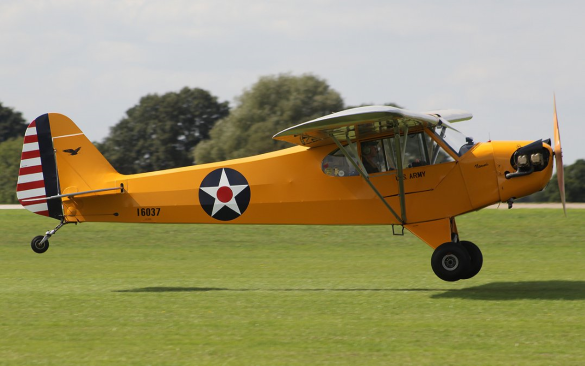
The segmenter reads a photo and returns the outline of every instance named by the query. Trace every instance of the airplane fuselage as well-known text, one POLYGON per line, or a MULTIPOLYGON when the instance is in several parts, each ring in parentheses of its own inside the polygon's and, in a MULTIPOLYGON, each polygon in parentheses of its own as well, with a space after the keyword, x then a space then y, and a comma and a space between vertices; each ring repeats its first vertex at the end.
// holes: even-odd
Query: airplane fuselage
MULTIPOLYGON (((253 157, 134 175, 112 175, 109 180, 101 182, 103 187, 124 185, 125 192, 120 194, 104 193, 63 199, 64 212, 68 221, 146 222, 151 223, 223 223, 246 224, 399 224, 360 176, 329 176, 322 171, 322 160, 336 147, 324 146, 315 148, 295 147, 253 157), (213 195, 204 191, 208 187, 233 191, 230 185, 248 187, 232 195, 237 206, 228 206, 230 196, 213 195), (247 182, 230 182, 230 171, 238 172, 247 182), (207 177, 214 174, 216 179, 201 185, 207 177), (226 168, 227 181, 221 182, 221 173, 226 168), (224 218, 221 213, 235 211, 224 218), (246 196, 237 202, 240 195, 246 196)), ((542 171, 514 179, 505 179, 505 173, 514 170, 510 162, 510 155, 527 141, 478 143, 464 155, 451 162, 403 169, 407 224, 452 217, 516 197, 521 197, 544 188, 552 173, 552 164, 542 171)), ((370 175, 371 180, 392 207, 399 208, 398 181, 395 170, 370 175)), ((61 190, 66 193, 78 190, 76 186, 67 186, 66 179, 61 178, 61 190)), ((58 159, 74 160, 75 156, 58 153, 58 159)))

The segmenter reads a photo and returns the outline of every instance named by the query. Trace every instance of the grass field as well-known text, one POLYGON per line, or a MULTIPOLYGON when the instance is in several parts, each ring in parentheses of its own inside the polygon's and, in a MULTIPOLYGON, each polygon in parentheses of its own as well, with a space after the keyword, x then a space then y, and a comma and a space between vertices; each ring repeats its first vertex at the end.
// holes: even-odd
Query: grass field
POLYGON ((0 365, 402 365, 585 365, 585 210, 570 210, 565 220, 560 210, 486 210, 457 218, 461 237, 479 244, 484 254, 484 268, 475 279, 453 283, 442 282, 430 270, 431 249, 413 236, 393 237, 391 227, 315 226, 143 225, 90 224, 67 225, 52 239, 50 251, 41 255, 31 252, 29 240, 58 223, 20 210, 0 211, 1 246, 0 253, 0 365))

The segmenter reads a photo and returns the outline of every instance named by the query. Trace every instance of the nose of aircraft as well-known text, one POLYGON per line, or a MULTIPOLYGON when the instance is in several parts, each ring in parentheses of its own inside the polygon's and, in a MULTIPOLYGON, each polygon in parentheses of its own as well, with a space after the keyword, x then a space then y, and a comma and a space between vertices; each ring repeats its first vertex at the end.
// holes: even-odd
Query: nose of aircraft
POLYGON ((550 180, 552 175, 553 168, 552 157, 553 155, 549 140, 538 140, 533 142, 525 141, 508 141, 492 142, 494 153, 500 197, 501 202, 505 202, 511 199, 515 199, 526 196, 544 189, 550 180))

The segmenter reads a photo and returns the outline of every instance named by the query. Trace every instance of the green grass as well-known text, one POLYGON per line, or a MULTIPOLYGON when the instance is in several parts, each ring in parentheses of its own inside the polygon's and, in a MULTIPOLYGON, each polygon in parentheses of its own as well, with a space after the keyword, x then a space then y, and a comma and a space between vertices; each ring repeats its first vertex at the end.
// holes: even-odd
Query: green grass
POLYGON ((395 238, 390 227, 318 226, 145 225, 97 224, 66 225, 52 240, 50 251, 41 255, 31 252, 29 239, 55 226, 57 222, 20 210, 0 211, 0 227, 3 236, 0 251, 0 365, 403 365, 585 365, 585 210, 570 210, 565 220, 560 210, 512 210, 486 210, 457 218, 461 237, 479 244, 484 254, 484 268, 476 278, 449 284, 436 278, 430 268, 431 249, 410 234, 395 238))

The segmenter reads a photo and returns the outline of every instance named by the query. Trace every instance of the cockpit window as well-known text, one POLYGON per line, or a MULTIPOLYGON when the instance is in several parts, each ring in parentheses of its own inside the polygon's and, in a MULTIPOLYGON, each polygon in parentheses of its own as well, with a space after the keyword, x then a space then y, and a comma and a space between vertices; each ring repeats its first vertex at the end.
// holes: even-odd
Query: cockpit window
POLYGON ((444 126, 438 126, 434 128, 434 132, 451 148, 453 152, 460 156, 464 154, 472 148, 475 144, 472 138, 466 137, 458 131, 452 128, 448 124, 447 126, 443 125, 444 126))
MULTIPOLYGON (((401 156, 403 169, 413 168, 422 166, 438 164, 454 161, 453 157, 446 152, 436 141, 423 131, 408 134, 407 136, 400 136, 400 144, 398 145, 394 137, 372 140, 368 140, 359 142, 359 157, 365 170, 368 174, 372 174, 395 171, 398 164, 397 157, 401 156), (400 148, 400 152, 398 155, 396 148, 400 148)), ((353 164, 350 164, 342 152, 338 148, 325 157, 322 162, 322 169, 325 174, 332 176, 355 176, 359 174, 353 164)), ((353 143, 350 150, 355 152, 355 146, 353 143)))
POLYGON ((438 164, 450 162, 454 161, 454 158, 449 154, 434 140, 427 135, 425 135, 429 149, 429 153, 431 164, 438 164))
POLYGON ((382 140, 375 140, 371 141, 361 142, 361 155, 362 163, 365 169, 368 174, 383 172, 388 170, 385 147, 382 140))
POLYGON ((325 157, 322 162, 322 169, 325 174, 332 176, 337 176, 341 177, 346 176, 352 176, 359 175, 354 166, 348 162, 341 150, 337 149, 325 157))

